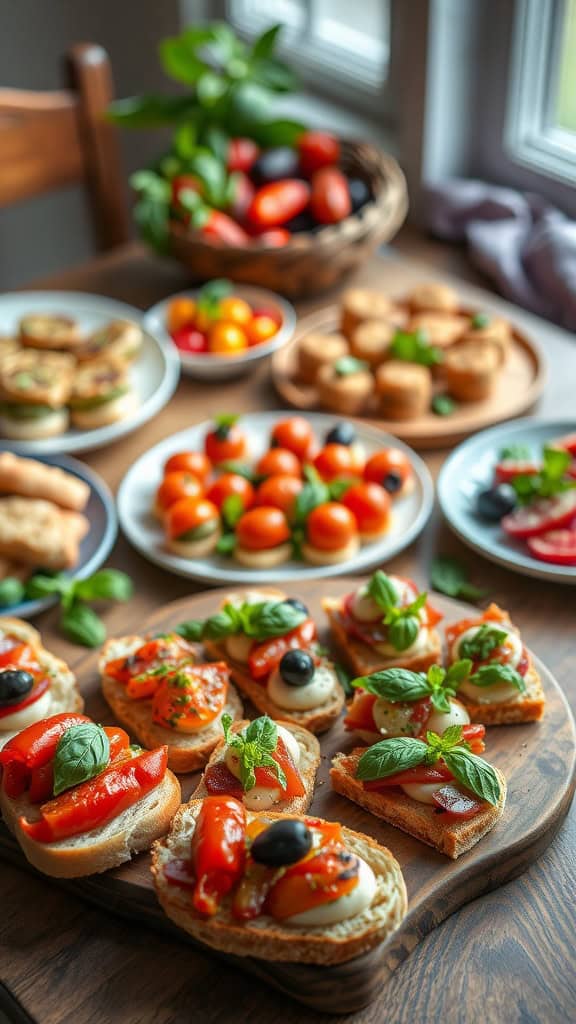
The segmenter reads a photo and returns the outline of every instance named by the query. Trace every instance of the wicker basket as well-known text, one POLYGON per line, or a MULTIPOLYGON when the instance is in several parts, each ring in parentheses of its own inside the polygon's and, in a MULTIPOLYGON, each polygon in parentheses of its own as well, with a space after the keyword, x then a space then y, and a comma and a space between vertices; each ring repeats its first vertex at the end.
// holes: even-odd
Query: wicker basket
POLYGON ((176 222, 172 222, 170 232, 171 253, 191 271, 195 278, 206 279, 222 277, 267 288, 293 298, 316 294, 332 287, 367 260, 376 249, 395 235, 405 218, 408 206, 407 188, 404 176, 396 161, 370 144, 342 140, 342 167, 348 173, 364 179, 370 187, 375 198, 355 214, 336 225, 327 226, 315 231, 295 234, 288 244, 280 248, 269 248, 255 241, 248 247, 231 247, 207 240, 176 222))

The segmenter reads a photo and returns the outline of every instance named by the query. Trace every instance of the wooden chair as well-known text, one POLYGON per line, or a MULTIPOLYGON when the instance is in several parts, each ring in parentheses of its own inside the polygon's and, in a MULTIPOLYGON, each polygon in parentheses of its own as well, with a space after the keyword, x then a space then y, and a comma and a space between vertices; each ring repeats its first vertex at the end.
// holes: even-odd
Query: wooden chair
POLYGON ((115 128, 105 120, 104 114, 113 95, 112 73, 108 56, 102 47, 92 44, 75 44, 67 55, 72 87, 66 90, 38 92, 0 88, 0 208, 73 183, 83 182, 87 189, 99 248, 108 249, 126 242, 130 236, 119 148, 115 128))

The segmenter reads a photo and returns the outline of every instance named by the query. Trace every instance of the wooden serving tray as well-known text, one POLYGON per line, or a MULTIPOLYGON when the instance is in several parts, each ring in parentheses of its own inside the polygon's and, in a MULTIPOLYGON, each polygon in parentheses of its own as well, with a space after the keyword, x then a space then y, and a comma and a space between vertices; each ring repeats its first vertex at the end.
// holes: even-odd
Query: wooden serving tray
MULTIPOLYGON (((418 448, 424 449, 453 446, 471 434, 518 415, 530 408, 541 394, 545 381, 545 372, 542 354, 530 338, 513 326, 510 353, 500 374, 494 395, 483 401, 460 403, 453 415, 442 417, 430 412, 412 420, 384 420, 378 416, 375 395, 366 416, 380 427, 418 448)), ((339 329, 340 313, 339 306, 334 305, 315 312, 299 320, 296 331, 290 342, 273 354, 271 361, 273 382, 277 391, 288 404, 306 412, 322 409, 316 388, 304 384, 297 378, 297 357, 299 341, 312 332, 333 333, 339 329)), ((472 313, 470 309, 460 309, 460 313, 472 313)), ((435 390, 442 391, 440 384, 435 390)))
MULTIPOLYGON (((372 836, 392 850, 402 866, 409 895, 408 913, 399 929, 380 947, 352 961, 334 967, 267 962, 248 957, 234 957, 211 951, 222 961, 239 967, 312 1008, 336 1014, 357 1010, 375 998, 395 968, 408 956, 419 940, 462 905, 520 875, 550 843, 567 812, 574 792, 576 743, 573 718, 560 687, 548 670, 537 661, 547 698, 546 714, 542 722, 489 729, 486 755, 507 775, 508 797, 504 815, 491 833, 455 862, 379 820, 332 791, 327 777, 332 754, 356 745, 339 722, 321 738, 322 762, 311 812, 372 836)), ((145 854, 116 870, 87 878, 56 883, 105 909, 171 933, 192 946, 199 946, 167 920, 156 900, 149 871, 149 855, 145 854)), ((211 591, 167 605, 133 629, 156 632, 168 629, 189 618, 203 618, 212 613, 222 593, 211 591)), ((90 716, 106 724, 114 721, 99 691, 96 654, 91 655, 76 669, 90 716)), ((319 601, 324 593, 343 594, 360 584, 360 579, 331 582, 309 581, 286 592, 304 600, 320 625, 324 622, 319 601)), ((467 605, 434 595, 432 600, 449 622, 478 611, 467 605)), ((0 829, 0 857, 29 868, 15 840, 2 825, 0 829)), ((184 797, 189 797, 199 779, 198 773, 181 777, 184 797)), ((183 951, 178 954, 186 972, 186 958, 183 951)), ((321 641, 327 642, 326 630, 321 628, 321 641)))

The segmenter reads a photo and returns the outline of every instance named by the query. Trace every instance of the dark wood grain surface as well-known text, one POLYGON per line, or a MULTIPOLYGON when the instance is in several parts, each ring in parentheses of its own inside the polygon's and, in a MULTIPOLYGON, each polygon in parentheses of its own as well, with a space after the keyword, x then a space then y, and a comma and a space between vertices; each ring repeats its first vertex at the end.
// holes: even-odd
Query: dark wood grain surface
MULTIPOLYGON (((240 1022, 271 1024, 324 1019, 262 985, 202 954, 185 955, 182 944, 94 909, 18 868, 3 866, 0 872, 0 979, 39 1024, 165 1024, 240 1022)), ((375 1003, 349 1019, 364 1024, 424 1024, 441 1019, 446 1024, 560 1024, 576 1017, 576 985, 573 968, 573 881, 575 872, 576 816, 573 809, 550 848, 521 878, 461 909, 428 935, 396 971, 375 1003)), ((487 588, 492 598, 511 609, 528 642, 559 680, 572 704, 576 699, 574 590, 554 584, 532 581, 494 566, 464 548, 435 518, 418 542, 390 563, 389 570, 411 575, 422 585, 427 581, 429 560, 437 550, 458 555, 467 564, 476 583, 487 588)), ((418 281, 453 275, 464 302, 508 315, 543 345, 549 366, 549 381, 536 415, 575 417, 576 346, 571 335, 508 305, 485 290, 459 253, 406 231, 398 244, 409 260, 373 260, 358 279, 398 294, 418 281)), ((153 422, 126 440, 85 458, 114 488, 136 457, 161 438, 210 415, 214 408, 236 411, 274 407, 277 403, 265 369, 246 381, 216 389, 184 380, 169 407, 153 422)), ((156 261, 134 246, 34 286, 84 290, 119 298, 143 308, 186 285, 186 274, 178 265, 156 261)), ((130 607, 105 610, 109 631, 118 633, 165 601, 188 595, 195 587, 147 564, 120 538, 110 562, 131 572, 136 584, 136 599, 130 607)), ((74 665, 83 655, 59 636, 53 611, 39 621, 47 643, 74 665)), ((443 462, 444 453, 428 452, 425 459, 435 475, 443 462)), ((303 313, 315 307, 306 302, 303 313)))

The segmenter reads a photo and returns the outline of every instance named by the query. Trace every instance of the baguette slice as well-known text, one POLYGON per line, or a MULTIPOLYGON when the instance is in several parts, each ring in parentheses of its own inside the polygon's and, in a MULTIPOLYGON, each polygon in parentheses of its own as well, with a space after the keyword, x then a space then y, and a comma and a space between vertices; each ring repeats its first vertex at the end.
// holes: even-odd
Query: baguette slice
MULTIPOLYGON (((497 725, 520 724, 528 722, 541 720, 544 714, 545 706, 545 697, 539 674, 531 661, 525 680, 526 690, 516 698, 507 701, 488 703, 476 703, 463 692, 458 692, 457 697, 466 708, 472 722, 477 722, 486 725, 497 725)), ((485 688, 487 697, 490 688, 485 688)))
POLYGON ((333 761, 330 773, 333 789, 378 817, 453 859, 468 851, 485 835, 492 829, 503 813, 507 790, 505 777, 496 769, 501 785, 501 796, 497 806, 489 805, 472 819, 456 822, 442 823, 442 816, 435 813, 433 806, 416 801, 402 791, 394 790, 383 792, 366 791, 355 775, 360 756, 365 752, 365 748, 356 748, 350 755, 337 754, 333 761))
MULTIPOLYGON (((377 879, 377 890, 372 903, 364 912, 340 923, 321 927, 286 927, 269 916, 261 915, 255 920, 242 923, 233 918, 226 900, 217 914, 207 920, 192 909, 189 891, 167 883, 164 871, 171 859, 189 857, 191 840, 202 801, 192 800, 177 812, 168 835, 153 846, 152 871, 157 896, 168 917, 195 939, 215 949, 238 956, 253 956, 264 960, 324 964, 343 963, 370 950, 389 937, 402 921, 407 909, 406 889, 400 867, 390 851, 367 836, 343 827, 342 834, 347 848, 365 860, 371 867, 377 879)), ((248 812, 248 821, 258 818, 271 823, 288 815, 266 812, 255 815, 248 812)))
MULTIPOLYGON (((126 695, 125 686, 105 675, 105 666, 111 660, 129 655, 144 643, 143 637, 134 635, 108 641, 103 647, 99 661, 103 695, 118 720, 147 748, 168 745, 168 764, 172 770, 179 773, 191 772, 203 768, 222 735, 221 714, 208 726, 196 734, 182 733, 157 725, 152 718, 152 700, 133 700, 126 695)), ((242 704, 234 686, 230 684, 226 704, 222 713, 228 713, 234 721, 242 717, 242 704)))
POLYGON ((416 671, 425 671, 433 664, 440 664, 442 659, 441 639, 437 629, 430 629, 430 647, 424 653, 404 658, 401 652, 391 658, 386 658, 369 645, 349 637, 340 618, 341 600, 332 598, 323 598, 322 606, 328 618, 332 636, 344 661, 357 677, 371 674, 392 667, 401 667, 416 671))
MULTIPOLYGON (((320 747, 318 741, 312 733, 291 722, 279 720, 276 723, 293 734, 300 748, 300 761, 297 767, 306 790, 305 795, 287 800, 278 801, 274 806, 274 811, 293 814, 302 814, 307 811, 313 798, 316 775, 320 764, 320 747)), ((223 738, 213 752, 208 762, 207 767, 223 762, 226 746, 223 738)), ((203 775, 191 799, 201 799, 210 794, 205 784, 203 775)), ((232 724, 231 733, 239 732, 250 724, 248 720, 243 720, 232 724)))
POLYGON ((130 860, 132 854, 149 849, 153 842, 167 832, 171 821, 181 802, 180 784, 171 771, 167 771, 163 781, 144 797, 106 825, 83 834, 52 843, 42 843, 32 839, 23 832, 18 823, 18 818, 23 815, 31 821, 37 814, 37 805, 31 804, 26 795, 14 801, 0 792, 0 806, 5 823, 15 835, 28 861, 40 871, 53 877, 70 878, 100 873, 130 860))

